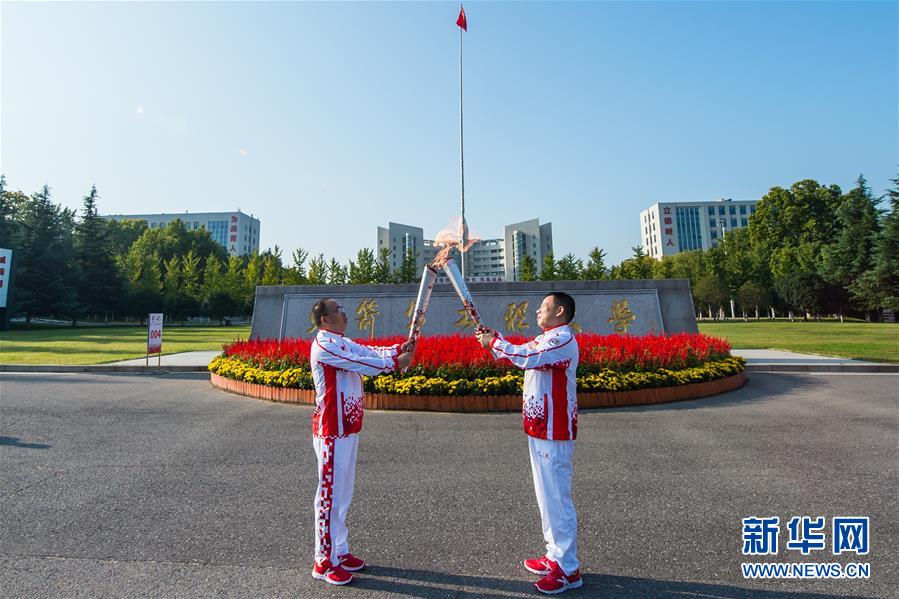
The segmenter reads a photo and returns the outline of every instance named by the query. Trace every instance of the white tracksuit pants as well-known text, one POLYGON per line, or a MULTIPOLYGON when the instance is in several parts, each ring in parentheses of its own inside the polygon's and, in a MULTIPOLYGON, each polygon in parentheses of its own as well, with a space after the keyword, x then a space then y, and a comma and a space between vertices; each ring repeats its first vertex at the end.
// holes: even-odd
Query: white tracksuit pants
POLYGON ((338 556, 349 553, 347 538, 346 516, 353 496, 358 438, 357 433, 346 437, 336 438, 325 438, 313 437, 313 445, 318 464, 319 482, 314 502, 315 522, 315 559, 317 563, 328 558, 333 566, 338 564, 338 556))
POLYGON ((536 496, 541 516, 543 533, 546 544, 546 557, 558 563, 565 574, 569 575, 579 568, 576 552, 577 519, 571 495, 573 467, 574 442, 546 440, 528 436, 529 449, 536 496))

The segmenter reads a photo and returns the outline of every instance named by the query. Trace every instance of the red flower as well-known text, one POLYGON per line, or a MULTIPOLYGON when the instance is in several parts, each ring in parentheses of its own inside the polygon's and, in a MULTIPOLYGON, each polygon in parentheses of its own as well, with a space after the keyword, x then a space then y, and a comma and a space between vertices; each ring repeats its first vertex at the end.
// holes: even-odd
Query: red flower
MULTIPOLYGON (((584 333, 576 335, 580 351, 580 371, 587 372, 609 369, 619 371, 652 371, 660 369, 681 369, 728 356, 731 348, 726 340, 699 334, 648 335, 644 336, 622 335, 601 335, 584 333)), ((414 374, 431 373, 438 371, 465 376, 506 370, 512 367, 506 363, 496 362, 489 351, 482 349, 472 335, 438 335, 420 338, 415 357, 414 374)), ((288 338, 281 340, 256 340, 238 341, 224 346, 224 353, 263 368, 274 370, 308 365, 311 339, 288 338)), ((371 346, 388 346, 406 341, 405 337, 396 336, 373 339, 361 339, 356 341, 371 346)), ((522 344, 530 340, 522 336, 508 336, 511 343, 522 344)))

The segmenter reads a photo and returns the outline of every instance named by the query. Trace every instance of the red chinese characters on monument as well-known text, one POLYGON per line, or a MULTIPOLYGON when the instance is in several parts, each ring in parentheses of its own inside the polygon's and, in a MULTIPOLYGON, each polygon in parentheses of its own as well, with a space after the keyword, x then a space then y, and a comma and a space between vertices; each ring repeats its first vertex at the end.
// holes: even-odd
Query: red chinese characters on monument
POLYGON ((663 207, 663 224, 666 225, 663 229, 663 238, 666 247, 675 247, 675 244, 673 240, 674 232, 672 213, 671 207, 663 207))

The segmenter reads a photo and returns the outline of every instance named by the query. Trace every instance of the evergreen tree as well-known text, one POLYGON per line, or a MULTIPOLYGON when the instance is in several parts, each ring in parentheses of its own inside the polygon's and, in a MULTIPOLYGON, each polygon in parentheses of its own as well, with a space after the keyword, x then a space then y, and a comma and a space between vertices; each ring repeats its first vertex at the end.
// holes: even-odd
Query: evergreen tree
POLYGON ((536 264, 533 258, 529 254, 525 254, 522 258, 520 268, 519 276, 518 280, 524 282, 537 280, 536 264))
POLYGON ((195 255, 191 249, 182 259, 182 271, 181 273, 182 287, 186 295, 197 301, 202 300, 202 290, 200 284, 200 257, 195 255))
POLYGON ((281 284, 282 276, 282 270, 279 259, 276 255, 272 254, 270 255, 266 255, 263 260, 263 271, 261 281, 261 286, 273 286, 281 284))
POLYGON ((556 264, 552 251, 544 256, 541 272, 539 274, 539 279, 545 281, 552 281, 557 279, 556 264))
POLYGON ((583 269, 583 265, 581 260, 575 258, 574 254, 568 253, 558 262, 556 275, 558 280, 569 281, 580 279, 583 269))
POLYGON ((346 269, 338 262, 336 258, 332 258, 328 265, 328 284, 335 285, 342 285, 346 283, 346 269))
POLYGON ((379 249, 378 258, 373 271, 373 282, 383 284, 390 283, 392 278, 389 261, 390 253, 388 248, 382 248, 379 249))
POLYGON ((582 278, 586 280, 600 280, 608 278, 607 268, 605 262, 606 256, 606 252, 597 246, 592 249, 588 255, 588 262, 582 273, 582 278))
POLYGON ((90 314, 109 313, 115 311, 120 304, 124 293, 124 283, 116 263, 108 222, 98 217, 97 205, 98 193, 94 185, 89 194, 83 198, 83 210, 81 220, 75 227, 74 244, 74 257, 80 274, 77 287, 77 298, 80 314, 90 314))
POLYGON ((419 279, 420 275, 417 271, 416 266, 417 258, 417 254, 410 249, 408 249, 404 256, 400 267, 395 274, 396 274, 396 282, 401 283, 412 283, 419 279))
POLYGON ((854 297, 877 297, 877 303, 870 308, 880 308, 889 309, 899 313, 899 178, 892 180, 894 186, 886 192, 890 206, 882 221, 881 231, 876 244, 873 268, 866 272, 855 287, 851 288, 854 297), (875 292, 866 294, 863 287, 866 282, 875 292))
POLYGON ((322 285, 326 283, 328 271, 328 267, 323 254, 320 254, 310 260, 308 280, 309 284, 314 285, 322 285))
POLYGON ((20 238, 18 242, 16 291, 15 289, 13 311, 25 314, 27 326, 34 315, 69 316, 75 313, 77 308, 76 282, 77 278, 77 266, 73 259, 73 246, 69 214, 51 202, 49 187, 45 185, 42 190, 32 195, 22 208, 20 238))
POLYGON ((355 263, 351 260, 349 264, 348 281, 351 284, 366 284, 374 282, 376 264, 373 250, 366 248, 358 250, 355 263))
POLYGON ((29 200, 27 195, 19 191, 13 192, 8 190, 5 175, 0 175, 0 247, 16 250, 20 239, 20 221, 24 207, 29 200))
MULTIPOLYGON (((827 281, 840 287, 847 288, 875 265, 880 224, 877 203, 866 183, 864 177, 860 175, 856 187, 843 196, 836 213, 839 228, 839 232, 834 243, 826 247, 823 253, 822 274, 827 281)), ((853 302, 858 306, 864 302, 865 298, 857 298, 862 301, 853 302)))

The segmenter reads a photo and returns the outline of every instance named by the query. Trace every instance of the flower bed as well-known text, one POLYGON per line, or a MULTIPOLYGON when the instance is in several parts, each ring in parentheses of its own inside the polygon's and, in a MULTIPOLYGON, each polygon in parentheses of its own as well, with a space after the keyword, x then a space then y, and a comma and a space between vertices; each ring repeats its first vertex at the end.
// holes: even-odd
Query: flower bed
MULTIPOLYGON (((699 334, 653 335, 643 336, 579 334, 580 362, 578 369, 578 393, 617 392, 678 386, 719 380, 741 374, 744 367, 743 359, 730 356, 730 345, 724 340, 699 334)), ((364 378, 364 389, 370 393, 406 396, 513 396, 522 392, 523 372, 502 361, 498 362, 470 336, 434 336, 420 338, 414 366, 404 373, 364 378)), ((308 360, 311 339, 286 339, 281 341, 239 341, 225 346, 223 354, 210 363, 209 370, 223 379, 276 388, 310 390, 314 388, 308 360)), ((398 337, 358 341, 372 345, 390 345, 406 340, 398 337)), ((528 338, 509 336, 512 343, 526 343, 528 338)))

